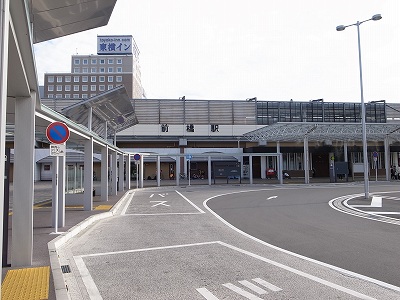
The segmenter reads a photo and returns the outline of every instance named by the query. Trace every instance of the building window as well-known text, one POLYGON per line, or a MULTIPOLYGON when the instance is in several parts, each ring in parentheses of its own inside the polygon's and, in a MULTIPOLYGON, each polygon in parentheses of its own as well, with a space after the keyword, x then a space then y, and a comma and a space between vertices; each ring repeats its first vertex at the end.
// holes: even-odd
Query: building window
POLYGON ((88 73, 89 71, 87 70, 90 70, 86 67, 82 68, 82 73, 88 73))
POLYGON ((91 82, 96 82, 96 76, 91 76, 91 82))
POLYGON ((53 98, 55 96, 52 94, 48 94, 48 98, 53 98))
POLYGON ((82 76, 82 82, 88 82, 88 76, 82 76))
POLYGON ((105 85, 99 85, 99 91, 105 91, 105 85))
POLYGON ((114 72, 113 69, 114 71, 113 67, 108 67, 108 73, 113 73, 114 72))
POLYGON ((122 82, 122 76, 116 76, 116 82, 122 82))
POLYGON ((82 98, 88 99, 86 98, 88 98, 88 94, 82 94, 82 98))
POLYGON ((88 65, 88 59, 84 59, 82 60, 84 65, 88 65))
POLYGON ((56 98, 62 98, 62 94, 56 94, 56 98))
POLYGON ((117 73, 122 73, 122 67, 117 67, 117 73))
POLYGON ((82 91, 88 91, 88 85, 82 85, 82 91))
POLYGON ((79 94, 73 94, 73 98, 75 99, 79 98, 79 94))
POLYGON ((114 59, 108 59, 108 64, 114 64, 114 59))
POLYGON ((99 59, 99 63, 101 64, 105 64, 105 59, 99 59))
POLYGON ((65 82, 71 82, 71 76, 66 76, 65 78, 65 82))
POLYGON ((99 69, 100 74, 101 73, 105 73, 105 69, 106 68, 102 67, 100 68, 99 69))
POLYGON ((74 63, 75 65, 79 65, 80 63, 80 59, 74 59, 74 63))
POLYGON ((108 82, 113 82, 113 76, 108 76, 108 82))
POLYGON ((96 94, 90 94, 90 97, 92 97, 96 96, 96 94))
POLYGON ((122 64, 122 59, 117 59, 117 64, 122 64))
POLYGON ((56 88, 57 91, 62 91, 62 85, 57 85, 56 88))
POLYGON ((79 82, 79 76, 74 76, 74 82, 79 82))
POLYGON ((69 99, 71 96, 71 94, 66 94, 63 96, 67 99, 69 99))
POLYGON ((53 83, 54 81, 54 76, 48 76, 48 81, 49 83, 53 83))
POLYGON ((106 89, 110 90, 113 89, 113 85, 108 85, 108 88, 106 89))
POLYGON ((54 91, 54 85, 48 85, 48 91, 54 91))
POLYGON ((91 73, 96 73, 97 72, 97 68, 96 67, 92 67, 91 69, 91 73))
POLYGON ((91 85, 91 91, 96 91, 96 85, 91 85))
POLYGON ((74 68, 74 73, 80 73, 80 68, 74 68))
POLYGON ((75 91, 79 91, 79 85, 75 85, 73 86, 74 90, 75 91))
POLYGON ((105 76, 99 76, 99 82, 105 82, 105 76))
POLYGON ((62 82, 62 78, 64 77, 60 76, 57 76, 57 82, 62 82))
POLYGON ((71 91, 71 86, 69 85, 65 85, 65 91, 71 91))
POLYGON ((91 64, 97 64, 97 59, 91 59, 91 64))

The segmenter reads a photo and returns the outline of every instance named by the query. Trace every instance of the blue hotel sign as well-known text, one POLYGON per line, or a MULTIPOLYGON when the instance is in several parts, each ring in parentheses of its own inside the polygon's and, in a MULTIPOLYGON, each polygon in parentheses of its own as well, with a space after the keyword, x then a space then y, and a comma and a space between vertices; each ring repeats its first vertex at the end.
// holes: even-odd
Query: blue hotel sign
POLYGON ((97 36, 97 55, 119 55, 132 54, 132 41, 133 39, 131 35, 121 35, 117 36, 97 36))

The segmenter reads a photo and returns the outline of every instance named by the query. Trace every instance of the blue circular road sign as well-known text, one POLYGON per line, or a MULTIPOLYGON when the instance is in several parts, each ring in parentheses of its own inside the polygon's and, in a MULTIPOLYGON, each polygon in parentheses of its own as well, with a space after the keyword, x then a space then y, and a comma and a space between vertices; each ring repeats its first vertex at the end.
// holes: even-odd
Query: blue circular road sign
POLYGON ((140 154, 136 154, 133 156, 134 160, 140 160, 140 154))
POLYGON ((46 131, 46 135, 48 139, 51 143, 57 144, 61 144, 65 142, 69 139, 70 133, 69 129, 65 123, 59 122, 53 122, 47 127, 46 131))

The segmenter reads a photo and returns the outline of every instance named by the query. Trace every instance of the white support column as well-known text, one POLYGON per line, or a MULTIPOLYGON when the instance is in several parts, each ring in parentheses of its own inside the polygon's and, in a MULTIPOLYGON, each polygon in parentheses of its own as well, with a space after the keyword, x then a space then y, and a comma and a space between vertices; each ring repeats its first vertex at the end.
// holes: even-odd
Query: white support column
POLYGON ((84 210, 87 211, 91 211, 93 208, 93 138, 88 139, 90 140, 85 141, 84 148, 84 210))
POLYGON ((267 158, 266 156, 262 156, 260 157, 261 169, 261 179, 266 179, 266 171, 269 166, 267 166, 267 158))
POLYGON ((309 151, 308 138, 306 135, 304 138, 304 153, 303 157, 304 163, 303 161, 305 179, 305 183, 308 184, 309 184, 310 180, 309 182, 309 151))
POLYGON ((160 167, 160 155, 157 155, 156 170, 157 186, 160 187, 161 172, 160 167))
POLYGON ((59 159, 59 165, 58 180, 59 178, 58 187, 58 227, 61 228, 65 226, 65 194, 66 172, 66 156, 60 156, 59 159))
POLYGON ((280 143, 278 140, 276 143, 277 153, 280 154, 277 158, 277 162, 279 167, 280 165, 280 170, 278 170, 278 179, 282 185, 283 181, 283 161, 282 156, 280 150, 280 143))
POLYGON ((35 110, 36 94, 33 92, 30 98, 17 98, 15 102, 15 122, 14 151, 14 188, 13 203, 12 232, 11 263, 13 267, 32 265, 33 243, 33 214, 34 180, 34 168, 35 120, 35 110))
POLYGON ((143 188, 144 182, 143 184, 144 172, 144 159, 143 155, 141 155, 140 162, 140 179, 139 177, 140 188, 143 188))
POLYGON ((211 177, 212 173, 212 165, 211 156, 208 156, 208 185, 210 185, 211 187, 212 181, 212 177, 211 179, 212 175, 211 177))
POLYGON ((180 176, 180 156, 177 156, 176 159, 176 173, 175 171, 176 175, 175 173, 176 179, 176 186, 179 186, 180 176))
POLYGON ((344 161, 347 162, 348 162, 348 143, 346 142, 344 142, 344 161))
POLYGON ((92 107, 89 107, 88 112, 88 122, 87 126, 89 131, 92 131, 92 107))
POLYGON ((110 194, 115 196, 116 194, 117 196, 117 179, 118 175, 117 170, 117 152, 115 151, 113 151, 111 155, 111 183, 110 194))
POLYGON ((124 155, 121 153, 118 160, 119 161, 118 174, 118 190, 121 192, 125 191, 124 190, 124 155))
POLYGON ((384 143, 384 152, 385 170, 386 179, 388 182, 391 178, 390 169, 390 165, 389 154, 390 156, 389 137, 387 136, 385 136, 384 143))
POLYGON ((252 184, 253 184, 253 169, 252 156, 250 153, 249 158, 249 183, 252 184))
POLYGON ((109 188, 108 160, 109 156, 108 151, 108 146, 106 146, 101 149, 101 200, 104 201, 108 201, 108 186, 109 188))
POLYGON ((128 154, 126 156, 126 176, 125 185, 127 190, 130 190, 131 188, 131 156, 132 155, 128 154))

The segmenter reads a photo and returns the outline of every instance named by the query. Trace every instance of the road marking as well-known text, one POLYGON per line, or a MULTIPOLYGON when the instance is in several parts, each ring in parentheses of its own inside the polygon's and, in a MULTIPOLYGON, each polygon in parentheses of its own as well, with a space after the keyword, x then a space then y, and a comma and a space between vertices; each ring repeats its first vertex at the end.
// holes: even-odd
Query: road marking
POLYGON ((158 202, 158 203, 151 206, 151 207, 155 207, 161 205, 169 207, 170 205, 164 203, 169 202, 167 201, 149 201, 152 202, 158 202))
POLYGON ((268 197, 267 200, 269 200, 277 198, 279 196, 270 196, 272 197, 268 197))
POLYGON ((166 195, 169 195, 167 194, 158 194, 159 196, 164 198, 166 195))
POLYGON ((252 279, 252 280, 269 289, 272 291, 277 292, 282 290, 282 289, 264 280, 260 278, 254 278, 256 279, 252 279))
POLYGON ((121 215, 125 215, 126 212, 132 200, 134 195, 135 195, 135 192, 131 193, 131 195, 129 199, 126 203, 122 211, 121 210, 121 215))
POLYGON ((221 284, 225 287, 241 295, 250 300, 263 300, 257 296, 246 291, 239 287, 238 287, 231 283, 224 283, 226 284, 221 284))
POLYGON ((154 195, 155 194, 152 194, 148 197, 152 198, 154 195))
POLYGON ((209 291, 206 288, 202 287, 204 288, 200 288, 196 289, 205 299, 210 300, 220 300, 216 297, 209 291))
POLYGON ((204 211, 197 206, 186 197, 178 191, 175 192, 188 202, 194 207, 201 213, 205 213, 204 211))
POLYGON ((246 280, 241 280, 243 281, 238 281, 239 283, 252 290, 258 294, 260 295, 265 294, 267 294, 267 291, 246 280))

